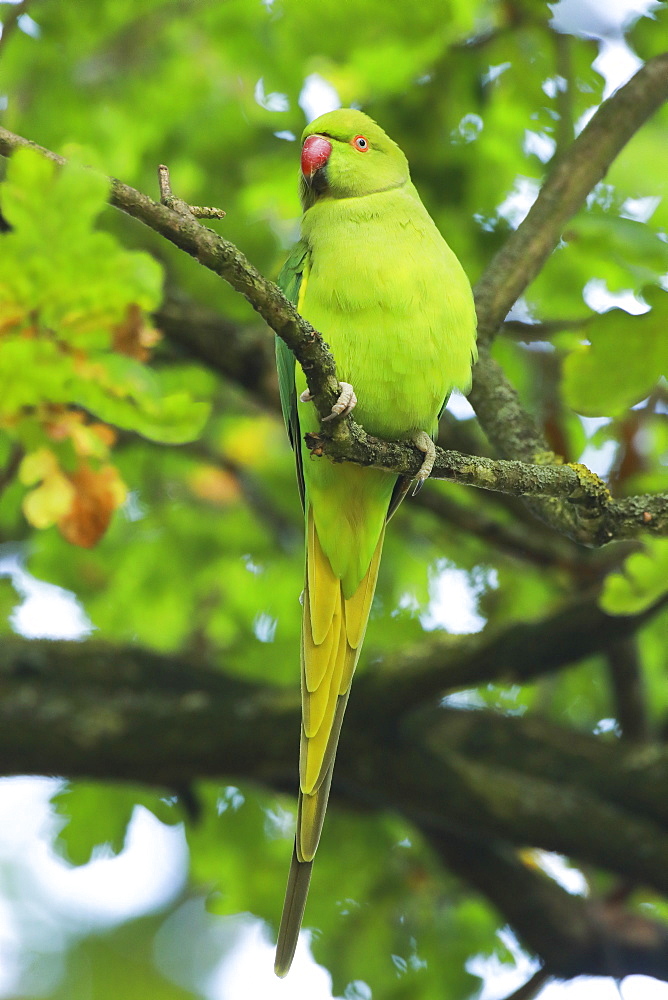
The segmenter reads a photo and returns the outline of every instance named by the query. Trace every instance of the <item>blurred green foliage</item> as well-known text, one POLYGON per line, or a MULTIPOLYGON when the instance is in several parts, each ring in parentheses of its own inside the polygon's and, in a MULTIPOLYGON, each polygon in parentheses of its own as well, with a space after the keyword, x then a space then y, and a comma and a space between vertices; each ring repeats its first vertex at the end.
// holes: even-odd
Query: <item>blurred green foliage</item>
MULTIPOLYGON (((29 152, 12 158, 0 195, 0 207, 13 230, 0 235, 0 466, 10 468, 17 445, 27 454, 51 450, 64 477, 76 467, 79 427, 54 437, 54 407, 74 402, 121 433, 85 456, 96 471, 109 462, 129 495, 96 545, 73 547, 48 519, 35 531, 25 516, 26 490, 56 474, 42 463, 3 484, 0 542, 23 542, 31 573, 73 591, 101 638, 217 662, 242 677, 295 687, 298 673, 302 539, 292 460, 272 393, 251 397, 163 339, 147 359, 113 350, 113 333, 134 305, 141 311, 130 334, 137 337, 164 293, 202 303, 249 329, 257 322, 246 302, 221 281, 148 230, 105 205, 106 183, 84 163, 157 197, 156 164, 168 163, 175 193, 193 204, 218 204, 228 215, 212 225, 272 277, 297 230, 297 142, 309 110, 327 111, 331 100, 360 106, 378 120, 405 150, 426 205, 474 281, 527 209, 550 164, 603 97, 595 41, 553 31, 548 3, 454 0, 406 5, 367 0, 344 4, 330 0, 109 0, 34 2, 34 33, 15 26, 0 50, 0 95, 7 95, 2 125, 76 161, 61 173, 29 152), (37 316, 44 336, 25 335, 37 316), (77 375, 82 351, 93 368, 77 375)), ((668 127, 663 110, 629 143, 527 292, 518 311, 529 323, 552 323, 551 336, 501 337, 494 351, 527 407, 536 412, 555 450, 569 459, 601 464, 617 495, 666 489, 666 272, 668 268, 668 127), (636 317, 618 308, 598 315, 588 304, 593 282, 642 297, 650 311, 636 317), (579 415, 607 418, 593 430, 579 415)), ((337 996, 469 998, 479 981, 467 971, 467 959, 480 954, 510 961, 493 908, 444 871, 412 831, 394 817, 331 812, 307 915, 315 956, 330 969, 337 996)), ((250 912, 271 923, 278 917, 290 849, 292 805, 256 788, 196 788, 201 813, 197 821, 163 791, 75 784, 57 797, 55 808, 67 820, 58 847, 73 865, 85 864, 101 843, 119 852, 135 805, 144 805, 164 822, 185 822, 191 857, 190 886, 166 911, 102 934, 93 929, 63 941, 61 969, 40 997, 205 997, 203 965, 186 988, 154 944, 182 906, 208 895, 215 914, 250 912)), ((439 621, 433 598, 442 567, 458 569, 474 611, 494 629, 514 621, 539 620, 572 594, 577 584, 565 564, 539 562, 415 505, 403 505, 389 531, 361 669, 421 640, 426 609, 439 621)), ((614 711, 601 657, 524 688, 498 683, 470 695, 501 713, 536 711, 589 732, 614 711)), ((615 615, 638 611, 663 592, 668 573, 665 542, 655 541, 605 584, 602 606, 615 615)), ((664 612, 638 636, 655 721, 667 712, 664 612)), ((431 487, 502 526, 516 524, 518 508, 501 498, 432 483, 431 487)), ((629 25, 627 41, 643 58, 653 54, 666 11, 629 25)), ((180 923, 183 954, 196 954, 197 935, 219 917, 180 923)), ((241 925, 221 923, 216 953, 222 957, 241 925)), ((18 598, 2 583, 3 628, 18 598)), ((63 503, 60 480, 47 502, 63 503)))

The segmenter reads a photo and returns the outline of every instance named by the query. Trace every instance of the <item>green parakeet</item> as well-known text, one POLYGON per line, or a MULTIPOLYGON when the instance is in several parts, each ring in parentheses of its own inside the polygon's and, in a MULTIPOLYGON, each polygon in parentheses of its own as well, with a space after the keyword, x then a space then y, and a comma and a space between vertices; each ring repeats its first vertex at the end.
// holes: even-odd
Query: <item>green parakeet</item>
MULTIPOLYGON (((303 131, 301 197, 304 212, 300 238, 279 275, 279 284, 300 312, 324 337, 336 358, 338 378, 353 387, 357 400, 348 391, 338 410, 356 403, 355 418, 369 433, 388 439, 430 440, 452 388, 468 390, 475 353, 475 313, 470 285, 460 264, 436 228, 411 182, 406 156, 375 122, 357 110, 343 109, 320 116, 303 131)), ((304 374, 283 341, 277 340, 277 358, 283 411, 295 452, 306 525, 306 560, 301 649, 302 722, 297 830, 274 966, 279 977, 289 972, 299 933, 315 854, 322 829, 342 721, 373 598, 387 519, 406 492, 407 482, 386 471, 310 458, 302 436, 319 428, 317 413, 309 400, 304 374)))

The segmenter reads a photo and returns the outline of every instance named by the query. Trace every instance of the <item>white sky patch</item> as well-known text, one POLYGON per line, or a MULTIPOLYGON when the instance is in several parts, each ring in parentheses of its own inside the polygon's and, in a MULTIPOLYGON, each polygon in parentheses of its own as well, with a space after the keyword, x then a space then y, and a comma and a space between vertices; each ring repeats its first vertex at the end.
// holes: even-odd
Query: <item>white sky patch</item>
POLYGON ((148 507, 141 501, 139 493, 136 489, 129 491, 123 504, 120 509, 123 516, 131 523, 136 522, 143 519, 148 514, 148 507))
POLYGON ((23 599, 10 615, 10 624, 15 631, 27 638, 72 639, 81 639, 93 632, 94 628, 74 594, 58 586, 39 580, 26 571, 19 553, 8 546, 0 551, 0 577, 9 576, 17 592, 23 599))
POLYGON ((326 969, 316 964, 312 957, 308 943, 310 938, 309 932, 301 931, 293 964, 288 978, 281 980, 276 977, 273 970, 275 944, 269 941, 265 924, 259 919, 247 917, 240 923, 238 941, 231 954, 221 962, 209 979, 205 989, 206 1000, 245 1000, 250 997, 261 997, 265 1000, 332 1000, 331 978, 326 969))
POLYGON ((540 189, 539 180, 518 175, 515 180, 513 189, 497 208, 498 215, 506 219, 513 228, 517 228, 526 216, 537 197, 540 189))
POLYGON ((17 21, 18 26, 23 33, 33 38, 39 38, 41 35, 41 29, 38 23, 31 17, 27 14, 22 14, 17 21))
POLYGON ((630 290, 624 290, 617 292, 611 292, 603 279, 593 278, 588 281, 583 290, 583 299, 589 307, 597 312, 602 313, 614 308, 620 308, 632 315, 640 315, 650 311, 650 307, 630 290))
POLYGON ((547 96, 553 99, 556 97, 557 93, 566 91, 568 87, 568 82, 566 78, 556 73, 553 77, 550 77, 545 80, 542 85, 542 89, 547 96))
POLYGON ((593 68, 606 80, 603 95, 603 99, 607 98, 617 89, 625 83, 635 74, 642 64, 642 60, 631 50, 623 36, 612 38, 605 38, 600 41, 599 54, 592 64, 593 68))
POLYGON ((295 142, 296 138, 295 134, 289 130, 281 130, 274 132, 275 137, 286 141, 295 142))
POLYGON ((265 612, 261 612, 255 618, 253 625, 253 630, 256 637, 261 643, 271 643, 275 640, 275 635, 278 622, 276 618, 265 612))
POLYGON ((265 818, 264 829, 267 836, 272 839, 284 839, 290 843, 293 839, 295 824, 295 812, 282 807, 277 803, 271 808, 266 808, 263 810, 265 818))
MULTIPOLYGON (((565 982, 550 982, 538 994, 536 1000, 668 1000, 668 984, 643 976, 629 976, 618 986, 612 978, 592 977, 581 977, 565 982)), ((480 993, 476 995, 476 1000, 503 1000, 527 982, 538 971, 539 964, 522 949, 510 928, 506 927, 499 932, 499 937, 512 956, 512 963, 503 964, 497 956, 475 956, 466 963, 467 971, 482 978, 484 982, 480 993)))
POLYGON ((523 149, 525 155, 536 155, 540 161, 544 163, 548 162, 554 154, 556 147, 556 143, 555 139, 544 132, 537 132, 527 129, 524 134, 523 149))
POLYGON ((522 949, 510 928, 505 926, 497 935, 511 954, 512 964, 502 962, 498 956, 475 956, 467 961, 466 968, 472 975, 479 976, 484 980, 482 988, 476 1000, 501 1000, 516 990, 531 978, 539 968, 539 962, 531 957, 522 949))
POLYGON ((171 826, 162 823, 146 808, 136 805, 127 829, 124 847, 117 856, 94 858, 86 865, 73 867, 53 853, 39 852, 41 856, 34 863, 35 874, 46 886, 53 905, 63 914, 100 926, 111 925, 128 920, 166 905, 182 888, 187 877, 188 853, 183 824, 171 826))
POLYGON ((524 297, 522 296, 516 300, 506 317, 507 321, 516 321, 534 325, 538 322, 533 313, 531 307, 524 297))
POLYGON ((615 441, 609 440, 599 444, 587 444, 578 461, 602 479, 606 479, 610 472, 617 453, 618 446, 615 441))
POLYGON ((580 423, 581 422, 587 438, 591 438, 599 429, 612 423, 611 418, 605 417, 595 417, 579 416, 580 423))
POLYGON ((279 92, 271 92, 267 94, 264 87, 264 79, 262 76, 257 82, 254 89, 254 96, 256 103, 267 110, 274 112, 284 112, 289 110, 289 101, 286 94, 279 92))
POLYGON ((531 852, 539 867, 555 881, 572 895, 587 896, 589 892, 587 882, 581 871, 571 866, 563 856, 558 854, 541 850, 535 850, 531 852))
POLYGON ((554 4, 549 4, 553 14, 551 25, 558 31, 582 37, 596 39, 599 43, 599 53, 592 66, 605 80, 604 99, 621 86, 638 70, 642 62, 626 43, 624 33, 639 17, 650 14, 661 5, 658 0, 582 0, 561 0, 554 4))
POLYGON ((183 887, 187 871, 188 852, 182 824, 167 827, 142 806, 136 807, 129 825, 123 850, 116 856, 95 859, 76 868, 55 853, 51 843, 64 821, 53 809, 49 800, 64 785, 60 779, 25 777, 0 779, 0 863, 9 859, 20 861, 23 878, 43 911, 51 910, 60 922, 108 925, 127 920, 165 904, 183 887))
POLYGON ((474 113, 468 113, 462 117, 458 125, 450 134, 451 141, 455 144, 467 144, 477 139, 483 129, 484 125, 483 119, 478 115, 474 113))
POLYGON ((644 223, 648 222, 656 210, 662 200, 661 196, 645 196, 636 198, 628 198, 624 201, 620 213, 621 217, 644 223))
POLYGON ((576 121, 574 125, 574 130, 576 137, 585 128, 598 109, 598 105, 593 105, 585 110, 576 121))
POLYGON ((424 630, 444 629, 451 634, 468 634, 481 631, 487 620, 478 613, 478 599, 486 589, 498 586, 498 578, 495 570, 479 568, 473 573, 451 566, 446 560, 440 559, 430 573, 430 593, 431 597, 427 610, 419 617, 424 630))
POLYGON ((498 64, 489 66, 487 71, 482 76, 481 81, 483 85, 487 85, 497 80, 507 70, 512 67, 512 63, 508 61, 498 64))
POLYGON ((264 567, 254 561, 251 555, 248 553, 242 556, 246 569, 254 575, 261 575, 264 571, 264 567))
POLYGON ((341 107, 341 101, 335 87, 318 74, 314 72, 306 78, 299 97, 298 102, 304 113, 308 123, 323 114, 341 107))
POLYGON ((554 345, 548 341, 536 341, 519 342, 521 349, 530 353, 542 353, 546 354, 556 353, 556 349, 554 345))
POLYGON ((596 724, 591 731, 596 735, 607 733, 613 733, 619 738, 622 734, 617 720, 613 718, 601 718, 596 724))
MULTIPOLYGON (((628 976, 624 981, 621 988, 623 1000, 668 1000, 668 984, 643 976, 628 976)), ((597 997, 596 1000, 605 1000, 601 997, 597 997)))
POLYGON ((453 391, 448 401, 446 409, 451 413, 459 420, 468 420, 475 416, 475 412, 472 407, 467 398, 457 391, 453 391))
POLYGON ((123 850, 115 857, 97 859, 77 869, 58 856, 51 845, 64 820, 52 808, 50 799, 64 785, 60 779, 32 777, 0 778, 0 871, 12 873, 12 887, 0 900, 0 996, 16 996, 20 982, 21 995, 45 995, 53 990, 63 970, 64 957, 70 943, 93 926, 102 929, 163 906, 182 890, 188 872, 188 852, 182 826, 167 827, 141 806, 134 810, 123 850))
POLYGON ((440 704, 445 707, 466 710, 487 707, 487 703, 480 693, 475 689, 467 689, 465 690, 457 691, 447 695, 442 698, 440 704))
POLYGON ((595 206, 600 206, 607 212, 614 208, 616 199, 616 189, 611 185, 601 181, 594 186, 587 196, 586 201, 586 206, 588 210, 595 206))
POLYGON ((640 17, 647 14, 660 7, 660 0, 559 0, 559 2, 548 4, 553 15, 550 25, 558 31, 570 33, 582 37, 600 38, 621 33, 640 17))

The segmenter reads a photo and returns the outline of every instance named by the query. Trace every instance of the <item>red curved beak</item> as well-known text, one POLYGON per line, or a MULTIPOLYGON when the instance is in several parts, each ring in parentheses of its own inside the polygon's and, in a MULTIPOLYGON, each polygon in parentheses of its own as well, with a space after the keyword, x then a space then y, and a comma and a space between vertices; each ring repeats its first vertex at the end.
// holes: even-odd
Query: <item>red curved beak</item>
POLYGON ((305 141, 302 148, 301 159, 301 168, 303 176, 308 179, 312 178, 316 171, 325 165, 332 151, 332 145, 330 141, 322 136, 318 135, 310 135, 305 141))

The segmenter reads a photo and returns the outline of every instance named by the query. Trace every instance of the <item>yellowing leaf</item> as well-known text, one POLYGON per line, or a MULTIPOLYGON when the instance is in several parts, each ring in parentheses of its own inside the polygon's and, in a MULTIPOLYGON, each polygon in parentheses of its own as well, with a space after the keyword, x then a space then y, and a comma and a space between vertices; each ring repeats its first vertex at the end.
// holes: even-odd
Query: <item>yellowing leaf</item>
POLYGON ((212 465, 199 467, 190 477, 189 482, 192 492, 200 498, 218 505, 224 505, 238 499, 240 495, 240 489, 238 480, 231 472, 212 465))
POLYGON ((59 470, 59 464, 54 452, 47 448, 43 447, 27 454, 23 459, 19 468, 19 480, 23 485, 30 486, 56 474, 59 470))
POLYGON ((74 499, 75 491, 68 478, 59 471, 55 471, 48 475, 38 487, 27 494, 23 500, 22 507, 26 519, 36 528, 43 529, 50 527, 68 512, 74 499))
POLYGON ((241 466, 260 468, 266 465, 272 454, 278 440, 283 438, 279 433, 277 422, 270 417, 258 416, 256 417, 244 417, 234 421, 223 432, 221 444, 226 456, 235 463, 241 466))
POLYGON ((76 425, 72 427, 71 437, 76 453, 83 457, 91 457, 103 459, 108 456, 110 448, 116 440, 116 433, 112 428, 104 424, 97 423, 90 425, 76 425))

